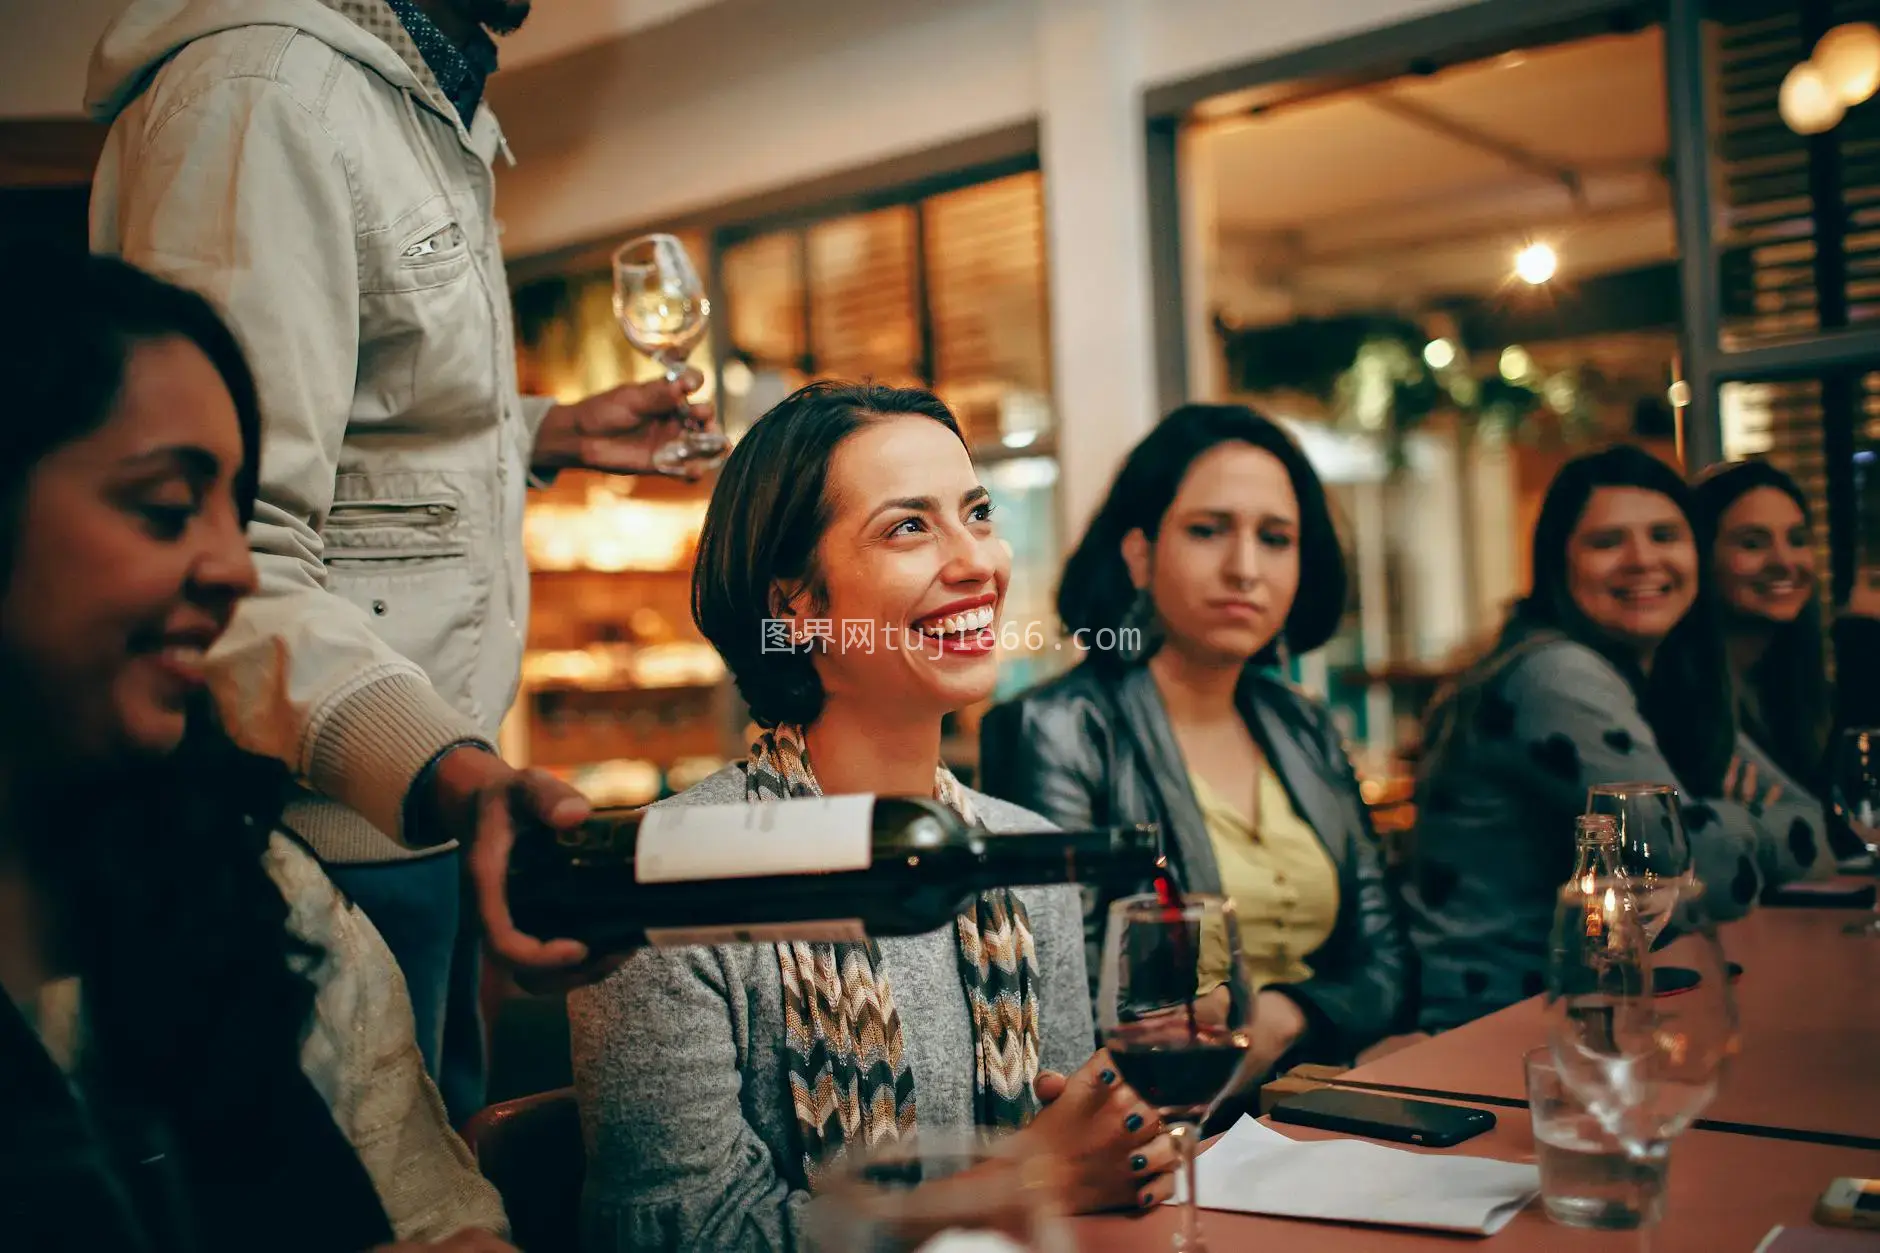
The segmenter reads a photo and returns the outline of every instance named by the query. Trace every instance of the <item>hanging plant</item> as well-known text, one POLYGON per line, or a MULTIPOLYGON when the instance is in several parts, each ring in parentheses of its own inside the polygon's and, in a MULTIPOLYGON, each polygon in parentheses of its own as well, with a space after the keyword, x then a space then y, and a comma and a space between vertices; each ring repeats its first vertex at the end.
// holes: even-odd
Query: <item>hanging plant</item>
POLYGON ((1443 409, 1455 413, 1467 427, 1489 422, 1511 433, 1544 407, 1543 393, 1525 381, 1511 382, 1497 373, 1477 378, 1461 348, 1442 369, 1432 367, 1424 355, 1427 334, 1414 323, 1388 314, 1300 320, 1280 326, 1247 329, 1233 328, 1216 316, 1216 331, 1221 335, 1232 387, 1255 394, 1289 392, 1311 396, 1327 406, 1335 423, 1384 436, 1393 463, 1401 464, 1403 438, 1443 409))

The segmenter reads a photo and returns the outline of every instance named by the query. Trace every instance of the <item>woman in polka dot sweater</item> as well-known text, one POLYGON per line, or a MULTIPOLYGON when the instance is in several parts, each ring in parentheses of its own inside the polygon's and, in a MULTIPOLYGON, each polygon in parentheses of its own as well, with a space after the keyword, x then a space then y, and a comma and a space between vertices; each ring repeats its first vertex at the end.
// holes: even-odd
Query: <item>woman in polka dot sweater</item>
POLYGON ((1696 871, 1712 913, 1724 919, 1746 913, 1767 885, 1830 872, 1820 807, 1738 730, 1708 564, 1699 560, 1687 489, 1674 470, 1639 449, 1616 446, 1565 465, 1549 489, 1533 536, 1533 591, 1517 605, 1493 650, 1438 699, 1429 719, 1419 781, 1416 847, 1406 892, 1410 934, 1420 958, 1420 1026, 1443 1030, 1541 992, 1554 893, 1572 870, 1574 817, 1585 811, 1589 786, 1647 780, 1678 786, 1696 871))

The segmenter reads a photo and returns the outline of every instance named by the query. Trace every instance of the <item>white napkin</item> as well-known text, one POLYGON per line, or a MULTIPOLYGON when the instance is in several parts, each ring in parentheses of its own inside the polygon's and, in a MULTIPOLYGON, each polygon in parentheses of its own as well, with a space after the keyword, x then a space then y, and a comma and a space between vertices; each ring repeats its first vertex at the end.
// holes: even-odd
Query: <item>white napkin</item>
POLYGON ((954 1229, 947 1229, 920 1246, 916 1253, 1026 1253, 1025 1247, 1000 1233, 954 1229))
MULTIPOLYGON (((1297 1141, 1245 1115, 1196 1160, 1197 1190, 1201 1208, 1274 1216, 1422 1228, 1491 1235, 1502 1229, 1541 1190, 1538 1166, 1487 1159, 1418 1153, 1354 1139, 1297 1141)), ((1175 1203, 1185 1194, 1178 1178, 1175 1203)))

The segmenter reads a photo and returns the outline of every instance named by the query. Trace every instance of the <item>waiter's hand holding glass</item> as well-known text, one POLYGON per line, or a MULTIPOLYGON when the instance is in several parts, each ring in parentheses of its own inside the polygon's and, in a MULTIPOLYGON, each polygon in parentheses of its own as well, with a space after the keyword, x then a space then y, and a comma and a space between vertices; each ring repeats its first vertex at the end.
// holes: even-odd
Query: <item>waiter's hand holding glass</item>
MULTIPOLYGON (((689 376, 685 361, 705 336, 711 306, 701 281, 683 245, 672 235, 652 234, 629 241, 614 254, 614 312, 630 344, 665 368, 667 384, 678 387, 689 376)), ((684 420, 675 435, 652 451, 653 469, 662 474, 691 478, 722 463, 731 446, 723 433, 704 422, 684 420)))

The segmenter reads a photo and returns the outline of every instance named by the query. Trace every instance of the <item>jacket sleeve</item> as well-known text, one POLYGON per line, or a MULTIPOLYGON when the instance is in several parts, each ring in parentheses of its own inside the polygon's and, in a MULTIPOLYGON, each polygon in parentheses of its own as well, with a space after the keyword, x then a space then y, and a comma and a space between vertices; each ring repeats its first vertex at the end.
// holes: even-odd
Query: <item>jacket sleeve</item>
POLYGON ((437 1242, 464 1228, 508 1235, 508 1222, 500 1195, 478 1170, 470 1150, 452 1129, 441 1097, 425 1069, 416 1040, 412 1008, 400 969, 380 934, 361 910, 347 902, 314 859, 283 836, 273 837, 266 867, 290 905, 290 928, 323 952, 309 970, 316 985, 315 1017, 302 1046, 302 1066, 369 1174, 399 1241, 437 1242))
POLYGON ((351 179, 345 151, 323 123, 274 82, 258 76, 228 78, 158 115, 140 114, 120 120, 123 172, 113 213, 119 238, 93 244, 208 297, 231 323, 255 368, 262 418, 259 498, 248 536, 259 568, 259 592, 245 601, 211 656, 211 685, 228 732, 244 749, 286 762, 308 786, 352 808, 389 836, 402 839, 404 796, 424 765, 453 743, 489 741, 479 727, 437 695, 420 667, 379 640, 362 610, 327 590, 321 531, 330 508, 359 365, 359 272, 351 179))
POLYGON ((1787 867, 1783 860, 1765 857, 1771 883, 1778 885, 1796 878, 1820 880, 1833 877, 1837 872, 1836 859, 1828 853, 1826 817, 1821 800, 1791 776, 1748 735, 1740 730, 1736 737, 1736 757, 1755 766, 1760 790, 1776 784, 1782 790, 1774 802, 1758 806, 1750 811, 1764 840, 1778 839, 1787 846, 1787 867), (1797 873, 1788 873, 1788 865, 1797 873))
POLYGON ((542 427, 548 414, 559 403, 551 397, 522 394, 518 398, 523 420, 520 437, 527 442, 519 451, 521 464, 529 467, 529 485, 539 490, 551 487, 559 474, 559 470, 535 466, 534 451, 542 427))
MULTIPOLYGON (((1102 776, 1105 748, 1092 718, 1079 716, 1074 724, 1058 709, 1021 698, 990 709, 980 723, 979 790, 1033 811, 1064 829, 1086 829, 1107 822, 1106 782, 1102 776)), ((1107 902, 1096 888, 1086 885, 1081 890, 1087 991, 1094 1006, 1099 981, 1107 902)))
POLYGON ((1092 742, 1082 727, 1056 726, 1057 718, 1041 719, 1034 704, 1022 698, 990 709, 981 721, 980 734, 979 788, 988 794, 1036 812, 1064 829, 1084 829, 1096 824, 1102 790, 1100 747, 1092 742))
POLYGON ((581 1247, 591 1253, 633 1253, 703 1249, 768 1253, 798 1246, 802 1206, 810 1199, 780 1175, 763 1140, 745 1117, 734 1014, 747 993, 724 948, 642 949, 602 982, 569 993, 574 1079, 590 1159, 583 1206, 581 1247))
MULTIPOLYGON (((1548 808, 1564 813, 1584 813, 1589 786, 1635 780, 1664 783, 1681 789, 1683 821, 1697 878, 1705 885, 1708 910, 1719 921, 1746 915, 1766 885, 1805 877, 1823 849, 1819 818, 1786 808, 1759 816, 1740 803, 1712 797, 1694 797, 1675 776, 1626 681, 1602 657, 1576 644, 1545 648, 1508 672, 1500 699, 1507 701, 1507 760, 1518 785, 1548 799, 1548 808)), ((1571 830, 1558 836, 1570 849, 1571 830)))
POLYGON ((1326 784, 1338 791, 1355 824, 1346 842, 1352 861, 1342 874, 1339 929, 1344 936, 1337 950, 1322 964, 1314 960, 1314 978, 1283 989, 1299 1003, 1308 1020, 1308 1033, 1299 1046, 1306 1056, 1348 1061, 1401 1026, 1412 978, 1412 960, 1395 892, 1388 883, 1382 847, 1361 794, 1357 779, 1328 711, 1318 707, 1321 754, 1330 766, 1326 784))

